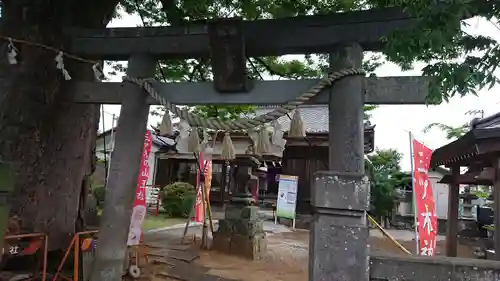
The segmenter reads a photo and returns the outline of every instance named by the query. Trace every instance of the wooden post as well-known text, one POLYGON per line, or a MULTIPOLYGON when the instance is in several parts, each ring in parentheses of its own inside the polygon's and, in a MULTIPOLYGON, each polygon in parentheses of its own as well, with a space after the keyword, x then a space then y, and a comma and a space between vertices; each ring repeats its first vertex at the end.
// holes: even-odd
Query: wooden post
MULTIPOLYGON (((363 106, 364 102, 363 87, 363 77, 349 77, 334 84, 330 92, 329 113, 329 171, 320 171, 315 173, 315 180, 311 195, 311 203, 314 207, 315 212, 310 237, 309 280, 356 281, 369 281, 368 239, 369 233, 366 220, 366 212, 369 206, 369 183, 364 174, 363 121, 363 106)), ((344 68, 361 67, 362 59, 362 48, 355 43, 338 49, 335 53, 330 55, 332 70, 339 70, 344 68)))
POLYGON ((222 181, 221 179, 220 196, 221 204, 224 208, 226 204, 227 192, 227 187, 228 183, 227 176, 227 165, 226 161, 223 161, 221 165, 222 165, 221 170, 221 175, 222 181))
POLYGON ((73 281, 79 281, 80 263, 80 259, 79 261, 80 255, 80 242, 81 242, 79 234, 76 234, 74 240, 75 238, 75 241, 73 251, 73 281))
MULTIPOLYGON (((123 262, 126 256, 127 244, 133 204, 137 183, 147 123, 149 112, 149 106, 147 102, 148 95, 138 86, 136 93, 124 97, 119 118, 113 155, 113 161, 110 168, 109 178, 107 186, 105 203, 100 225, 99 244, 97 248, 95 265, 90 280, 109 281, 121 281, 123 271, 123 262)), ((148 78, 154 75, 156 67, 156 62, 152 57, 137 55, 130 58, 127 72, 129 76, 140 78, 148 78)))
POLYGON ((450 183, 449 188, 448 214, 447 220, 446 231, 446 256, 451 257, 457 257, 457 247, 458 243, 457 239, 458 235, 458 222, 459 192, 459 185, 458 181, 460 176, 460 166, 451 166, 452 179, 452 183, 450 183))
POLYGON ((495 260, 500 261, 500 233, 499 229, 500 225, 500 159, 496 159, 493 166, 494 170, 494 185, 493 189, 494 195, 494 223, 495 227, 494 236, 495 256, 495 260))
POLYGON ((201 244, 201 249, 208 249, 208 229, 207 214, 208 216, 207 209, 207 197, 205 185, 205 176, 203 175, 204 171, 204 167, 203 167, 200 172, 200 185, 202 201, 201 203, 202 209, 203 218, 201 244))

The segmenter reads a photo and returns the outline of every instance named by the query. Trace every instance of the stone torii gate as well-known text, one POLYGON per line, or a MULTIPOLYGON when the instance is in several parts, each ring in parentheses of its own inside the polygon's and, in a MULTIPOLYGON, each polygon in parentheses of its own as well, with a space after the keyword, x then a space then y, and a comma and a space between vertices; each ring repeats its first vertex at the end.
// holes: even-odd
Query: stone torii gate
MULTIPOLYGON (((175 104, 190 105, 283 104, 293 99, 316 84, 317 80, 279 81, 248 81, 245 69, 246 57, 271 56, 290 54, 329 53, 331 72, 350 68, 361 69, 363 51, 380 51, 383 45, 380 39, 396 29, 412 26, 416 20, 398 9, 392 8, 318 16, 309 16, 272 20, 243 21, 236 19, 220 19, 205 23, 197 22, 181 27, 117 28, 99 30, 70 30, 71 38, 68 51, 81 56, 98 60, 129 60, 127 76, 138 78, 151 78, 155 72, 157 59, 211 58, 214 75, 214 83, 153 83, 154 87, 162 97, 175 104), (264 33, 267 40, 261 40, 264 33)), ((364 175, 363 140, 363 104, 424 104, 429 80, 423 77, 373 77, 349 76, 321 91, 310 103, 329 104, 329 171, 317 171, 311 200, 315 210, 310 242, 309 280, 365 281, 370 280, 500 280, 500 265, 476 261, 470 266, 462 260, 430 258, 369 256, 366 214, 369 204, 369 183, 364 175)), ((114 264, 101 264, 98 280, 114 280, 120 270, 116 267, 124 259, 127 230, 119 227, 130 223, 130 210, 133 200, 144 136, 150 105, 159 103, 147 95, 142 88, 130 83, 68 82, 73 89, 76 102, 89 103, 122 104, 112 165, 107 186, 120 196, 109 198, 102 216, 115 218, 116 224, 101 226, 100 244, 115 250, 110 253, 98 250, 98 255, 107 257, 114 264)))

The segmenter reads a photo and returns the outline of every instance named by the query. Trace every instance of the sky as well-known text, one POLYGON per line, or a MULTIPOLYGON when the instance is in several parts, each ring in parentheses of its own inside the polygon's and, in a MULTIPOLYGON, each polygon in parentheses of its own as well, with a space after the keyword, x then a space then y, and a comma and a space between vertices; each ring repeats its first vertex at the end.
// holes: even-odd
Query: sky
MULTIPOLYGON (((430 149, 435 149, 449 142, 443 133, 436 129, 424 133, 423 129, 429 124, 437 122, 453 126, 458 126, 468 123, 474 117, 465 113, 471 110, 484 110, 484 117, 500 112, 500 84, 489 90, 485 89, 479 92, 478 96, 455 97, 448 102, 437 106, 415 105, 382 105, 373 112, 371 122, 376 125, 375 132, 375 144, 378 149, 395 149, 404 155, 401 163, 403 170, 410 170, 410 155, 409 136, 410 132, 417 139, 427 145, 430 149)), ((488 21, 481 19, 469 19, 467 29, 468 33, 487 35, 500 41, 500 29, 488 21)), ((391 76, 420 75, 423 64, 416 64, 414 70, 404 72, 394 64, 388 62, 375 71, 378 77, 391 76)), ((111 129, 113 116, 119 117, 120 105, 104 105, 104 119, 101 115, 100 131, 111 129)), ((141 26, 140 18, 135 15, 124 15, 119 19, 114 19, 108 27, 130 27, 141 26)), ((152 126, 160 121, 160 117, 150 116, 148 123, 152 126)), ((108 77, 112 81, 121 81, 121 74, 114 77, 108 77)))

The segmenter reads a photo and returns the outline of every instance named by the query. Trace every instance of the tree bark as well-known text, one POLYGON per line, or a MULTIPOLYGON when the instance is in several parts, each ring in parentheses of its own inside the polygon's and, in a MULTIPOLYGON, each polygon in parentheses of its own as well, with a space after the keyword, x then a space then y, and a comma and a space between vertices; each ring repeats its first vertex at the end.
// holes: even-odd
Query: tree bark
MULTIPOLYGON (((20 216, 22 231, 43 232, 49 234, 49 244, 51 249, 59 249, 65 247, 74 232, 79 214, 79 209, 85 208, 80 200, 85 177, 92 173, 93 152, 99 117, 98 105, 77 104, 72 101, 72 93, 65 90, 65 83, 61 71, 55 68, 55 52, 26 44, 15 44, 20 53, 17 65, 9 65, 4 58, 0 64, 0 156, 3 160, 15 162, 16 168, 16 185, 12 199, 11 213, 20 216)), ((115 8, 117 1, 100 0, 100 6, 90 10, 92 1, 48 0, 3 0, 2 5, 2 34, 15 38, 47 45, 64 50, 62 30, 65 26, 94 27, 104 27, 112 11, 102 11, 103 6, 115 8)), ((74 80, 93 80, 92 65, 65 58, 65 65, 74 80)), ((5 52, 5 45, 0 51, 5 52)))

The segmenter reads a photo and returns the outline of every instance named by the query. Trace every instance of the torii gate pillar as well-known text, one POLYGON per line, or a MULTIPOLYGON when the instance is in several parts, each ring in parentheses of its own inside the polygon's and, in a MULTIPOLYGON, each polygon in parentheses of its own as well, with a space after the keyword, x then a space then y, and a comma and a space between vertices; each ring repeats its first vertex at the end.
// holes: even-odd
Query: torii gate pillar
MULTIPOLYGON (((369 206, 369 183, 364 174, 363 123, 363 107, 364 103, 363 82, 364 77, 348 77, 335 83, 330 91, 329 104, 329 171, 319 171, 315 173, 315 181, 313 186, 311 202, 315 210, 310 239, 309 280, 354 281, 369 281, 369 267, 368 244, 369 230, 366 224, 366 212, 369 206)), ((362 49, 357 43, 341 47, 330 55, 330 64, 333 71, 348 68, 361 68, 362 58, 362 49)))
MULTIPOLYGON (((121 280, 123 269, 123 262, 126 256, 126 247, 128 235, 128 231, 122 231, 130 225, 133 205, 143 150, 144 141, 149 113, 148 95, 142 88, 136 87, 135 93, 124 97, 120 112, 113 155, 113 161, 110 168, 109 177, 106 190, 106 202, 100 227, 99 246, 96 253, 96 258, 101 262, 95 265, 91 280, 108 281, 121 280), (112 221, 112 224, 102 223, 112 221)), ((154 75, 156 68, 156 61, 153 57, 146 55, 134 55, 129 60, 127 74, 133 77, 142 78, 148 78, 154 75)))

